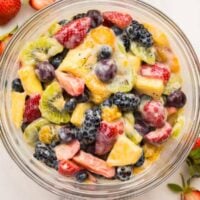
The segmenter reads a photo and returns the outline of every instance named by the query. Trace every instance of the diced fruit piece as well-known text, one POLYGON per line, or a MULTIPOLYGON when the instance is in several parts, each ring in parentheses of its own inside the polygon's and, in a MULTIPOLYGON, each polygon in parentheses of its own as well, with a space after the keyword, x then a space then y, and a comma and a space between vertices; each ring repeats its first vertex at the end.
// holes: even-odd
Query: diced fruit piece
POLYGON ((150 101, 145 101, 141 104, 139 109, 141 113, 144 120, 148 122, 154 127, 160 128, 161 127, 165 124, 166 118, 167 116, 166 109, 165 109, 163 104, 159 101, 152 100, 150 101))
POLYGON ((177 108, 181 108, 185 105, 187 100, 186 96, 183 91, 179 90, 177 90, 167 96, 166 99, 166 105, 168 106, 172 106, 177 108))
POLYGON ((124 121, 122 120, 118 120, 116 121, 111 123, 105 122, 107 121, 102 121, 99 128, 96 139, 95 150, 95 154, 100 155, 104 155, 109 152, 112 148, 118 136, 124 132, 124 121))
POLYGON ((164 80, 162 81, 166 84, 168 81, 170 77, 170 71, 167 65, 160 63, 156 63, 156 64, 152 66, 146 65, 144 65, 142 66, 140 71, 141 75, 146 77, 159 79, 164 80))
POLYGON ((112 59, 104 59, 100 61, 96 64, 95 71, 96 76, 102 81, 105 82, 110 82, 115 76, 117 72, 117 66, 114 60, 112 59))
POLYGON ((78 140, 73 140, 73 141, 67 144, 61 144, 56 146, 55 149, 56 155, 58 160, 68 160, 73 158, 76 153, 80 150, 80 144, 78 140))
POLYGON ((62 27, 62 29, 56 33, 55 38, 63 45, 68 49, 72 49, 76 47, 81 43, 82 43, 90 27, 91 23, 91 18, 87 17, 84 17, 70 22, 62 27))
POLYGON ((41 94, 43 91, 41 83, 38 78, 37 78, 35 73, 34 68, 33 68, 29 66, 21 68, 18 72, 19 77, 22 83, 24 89, 27 94, 28 95, 37 94, 41 94))
POLYGON ((127 13, 123 13, 115 11, 105 11, 107 12, 103 12, 103 15, 104 21, 107 21, 114 25, 116 25, 118 27, 123 29, 124 28, 125 28, 130 25, 131 21, 132 21, 132 17, 128 14, 127 13))
POLYGON ((76 175, 76 180, 79 182, 83 182, 87 180, 89 175, 88 174, 86 170, 83 170, 79 171, 76 175))
POLYGON ((108 28, 103 26, 100 26, 96 28, 92 30, 91 30, 90 34, 93 40, 97 43, 103 45, 108 45, 112 47, 114 47, 115 40, 115 36, 113 32, 113 31, 108 28))
POLYGON ((181 88, 182 84, 182 80, 180 75, 178 74, 171 74, 170 78, 167 84, 164 89, 163 94, 168 95, 181 88))
POLYGON ((56 138, 57 134, 55 132, 54 128, 51 126, 47 125, 42 127, 41 128, 38 133, 39 141, 45 144, 51 144, 54 139, 56 138))
POLYGON ((24 90, 20 79, 17 78, 13 80, 12 83, 12 90, 17 92, 21 92, 19 93, 24 92, 24 90))
POLYGON ((11 94, 12 105, 11 106, 11 115, 14 123, 17 128, 18 128, 22 125, 24 109, 25 107, 25 103, 26 93, 21 93, 13 91, 11 94))
POLYGON ((56 71, 56 77, 58 80, 62 88, 64 88, 66 92, 72 96, 77 96, 81 95, 84 91, 84 80, 80 78, 78 78, 70 74, 68 74, 58 71, 56 71))
POLYGON ((66 111, 69 113, 72 113, 74 110, 77 104, 77 99, 75 98, 70 98, 69 100, 65 102, 65 106, 64 106, 66 111))
POLYGON ((143 77, 138 75, 136 79, 135 87, 136 89, 137 90, 142 93, 151 96, 156 99, 159 99, 162 94, 164 90, 164 85, 162 80, 149 78, 143 77))
POLYGON ((109 167, 105 161, 98 158, 92 155, 93 154, 85 153, 84 151, 80 151, 80 153, 73 157, 73 159, 74 161, 82 166, 92 172, 103 176, 107 178, 111 178, 115 176, 115 169, 113 167, 109 167))
POLYGON ((159 156, 162 149, 162 146, 161 145, 157 146, 147 143, 145 143, 144 148, 143 146, 145 159, 151 161, 149 162, 153 162, 157 160, 159 156))
POLYGON ((42 33, 45 35, 49 37, 51 37, 55 35, 62 27, 57 21, 56 21, 52 23, 49 27, 47 31, 44 32, 46 33, 42 33))
POLYGON ((24 132, 23 136, 26 142, 31 145, 35 145, 35 143, 39 140, 38 135, 39 132, 42 127, 49 124, 49 121, 45 120, 47 119, 40 118, 34 121, 26 127, 25 131, 24 132))
POLYGON ((98 10, 88 10, 87 14, 86 15, 91 18, 91 27, 94 28, 102 24, 103 20, 103 18, 100 11, 98 10))
POLYGON ((118 119, 122 116, 122 113, 121 113, 116 105, 114 105, 110 107, 106 106, 102 108, 102 119, 105 121, 110 122, 114 121, 118 119))
POLYGON ((43 37, 39 37, 37 40, 27 43, 23 50, 21 51, 19 59, 21 63, 22 67, 30 66, 34 66, 38 61, 42 62, 44 61, 48 61, 49 58, 63 51, 63 46, 54 38, 50 38, 46 36, 41 36, 43 37))
POLYGON ((0 2, 0 25, 4 25, 5 24, 13 18, 14 18, 19 11, 21 7, 21 1, 19 0, 9 0, 3 1, 5 0, 1 1, 0 2))
POLYGON ((42 97, 41 98, 39 108, 43 117, 52 122, 58 124, 67 123, 70 119, 69 113, 65 111, 64 106, 65 102, 63 97, 62 90, 58 82, 54 82, 50 84, 43 93, 42 97))
POLYGON ((178 137, 180 133, 184 127, 185 122, 185 118, 182 112, 179 111, 178 118, 177 116, 176 122, 173 127, 172 130, 172 136, 174 137, 178 137))
POLYGON ((150 143, 155 144, 160 144, 164 142, 171 136, 172 132, 172 128, 170 124, 166 122, 164 126, 161 128, 159 128, 154 131, 152 131, 143 137, 150 143))
POLYGON ((42 95, 35 94, 37 95, 33 95, 29 97, 30 98, 26 100, 25 104, 25 108, 23 118, 25 123, 30 123, 35 120, 41 117, 41 114, 39 108, 39 103, 41 96, 42 95))
POLYGON ((30 3, 31 7, 37 10, 40 10, 48 6, 56 1, 57 0, 44 0, 46 1, 40 0, 29 0, 29 5, 30 3))
POLYGON ((124 166, 120 167, 117 167, 116 172, 116 176, 119 180, 124 181, 125 181, 129 180, 132 175, 132 166, 124 166))
POLYGON ((76 126, 80 127, 83 124, 85 116, 85 112, 93 106, 89 103, 78 103, 76 107, 72 114, 70 122, 76 126))
POLYGON ((123 135, 119 137, 118 138, 115 144, 108 157, 107 162, 109 166, 119 166, 130 165, 134 164, 138 161, 142 154, 142 148, 141 148, 135 144, 129 139, 124 135, 123 135))
POLYGON ((131 45, 131 49, 132 53, 140 58, 140 59, 148 64, 152 64, 151 65, 155 64, 156 59, 155 50, 153 47, 147 48, 146 48, 135 42, 132 42, 131 45))
POLYGON ((72 161, 68 160, 61 160, 58 164, 58 171, 61 175, 68 176, 73 176, 81 170, 83 169, 72 161))
POLYGON ((154 41, 157 46, 164 47, 169 47, 169 42, 167 37, 164 32, 163 32, 156 27, 150 24, 144 23, 144 27, 148 29, 148 31, 152 34, 154 41))
POLYGON ((200 137, 198 138, 197 139, 192 149, 193 150, 200 148, 200 137))
POLYGON ((169 116, 174 114, 179 110, 177 108, 173 107, 166 107, 167 113, 167 117, 169 117, 169 116))

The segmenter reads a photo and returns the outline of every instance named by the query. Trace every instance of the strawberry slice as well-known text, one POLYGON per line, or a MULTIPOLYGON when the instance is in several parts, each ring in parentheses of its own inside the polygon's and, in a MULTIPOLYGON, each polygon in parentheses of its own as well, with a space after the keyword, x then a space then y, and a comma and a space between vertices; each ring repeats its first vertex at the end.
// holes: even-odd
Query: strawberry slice
POLYGON ((77 155, 73 157, 73 161, 74 161, 85 168, 92 172, 103 176, 107 178, 111 178, 115 176, 115 168, 113 167, 109 167, 105 161, 98 158, 92 155, 93 154, 85 153, 84 151, 80 151, 77 155))
POLYGON ((116 140, 118 135, 123 133, 124 131, 124 124, 123 120, 119 120, 115 122, 109 122, 103 121, 101 122, 99 130, 97 134, 95 146, 95 154, 100 155, 104 155, 109 152, 112 148, 116 140))
POLYGON ((131 23, 133 19, 132 18, 129 14, 125 13, 118 12, 114 11, 106 11, 108 12, 103 12, 104 24, 109 24, 111 23, 123 29, 129 26, 131 23))
POLYGON ((37 10, 40 10, 55 2, 57 0, 29 0, 29 5, 30 3, 31 7, 37 10))
POLYGON ((166 114, 167 114, 166 110, 163 105, 160 101, 150 100, 152 101, 146 101, 140 105, 140 111, 144 120, 147 122, 148 122, 153 126, 159 128, 163 126, 165 122, 166 118, 166 114))
POLYGON ((72 96, 78 96, 82 94, 83 94, 85 85, 84 82, 84 80, 80 78, 76 77, 72 76, 74 75, 64 73, 59 71, 56 71, 55 73, 58 80, 62 88, 64 88, 65 91, 72 96))
POLYGON ((83 41, 86 36, 88 31, 89 31, 91 24, 91 18, 89 17, 85 17, 73 21, 69 23, 62 27, 62 29, 56 33, 55 38, 63 45, 68 49, 72 49, 78 46, 83 41))
POLYGON ((36 95, 30 96, 28 100, 26 100, 25 105, 25 109, 23 117, 24 121, 24 123, 30 123, 37 119, 41 117, 41 113, 39 109, 39 102, 41 98, 40 94, 38 94, 36 95))
POLYGON ((200 191, 196 190, 192 190, 191 192, 185 193, 182 195, 182 200, 200 200, 200 191))
POLYGON ((200 148, 200 137, 198 138, 197 139, 192 149, 193 150, 200 148))
POLYGON ((150 132, 146 135, 143 137, 149 142, 155 144, 159 144, 165 142, 170 136, 172 132, 172 128, 170 124, 166 122, 164 126, 163 127, 150 132))
POLYGON ((78 140, 75 140, 67 144, 61 144, 55 147, 55 149, 54 149, 58 160, 68 160, 74 157, 74 156, 80 149, 80 144, 78 140))
POLYGON ((150 66, 152 65, 144 65, 142 66, 140 71, 141 75, 146 77, 158 79, 164 80, 162 81, 166 84, 168 81, 170 77, 170 70, 168 66, 164 64, 160 63, 155 63, 157 64, 150 66))
POLYGON ((83 169, 72 161, 66 160, 61 160, 58 164, 58 171, 61 175, 68 176, 73 176, 78 172, 83 169))

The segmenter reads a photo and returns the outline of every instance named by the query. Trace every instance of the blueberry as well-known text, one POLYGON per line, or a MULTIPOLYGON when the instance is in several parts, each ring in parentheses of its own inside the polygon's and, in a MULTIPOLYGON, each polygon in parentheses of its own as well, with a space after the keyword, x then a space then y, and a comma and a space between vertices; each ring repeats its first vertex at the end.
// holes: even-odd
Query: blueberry
POLYGON ((72 19, 75 20, 82 18, 87 16, 86 13, 80 13, 74 16, 73 17, 72 19))
POLYGON ((95 68, 95 72, 97 76, 100 80, 104 82, 108 82, 114 78, 117 72, 117 66, 114 60, 110 59, 104 59, 97 63, 97 64, 95 68))
POLYGON ((145 160, 144 151, 142 155, 140 158, 134 166, 137 167, 139 167, 143 165, 145 160))
POLYGON ((132 175, 132 167, 130 166, 123 166, 121 167, 117 167, 116 172, 116 176, 119 180, 124 181, 125 181, 129 180, 132 175))
POLYGON ((94 28, 102 24, 103 22, 103 18, 100 11, 96 10, 90 10, 87 12, 87 16, 91 18, 91 28, 94 28))
POLYGON ((113 103, 113 102, 112 98, 108 98, 110 99, 106 99, 102 104, 102 106, 104 106, 111 107, 113 103))
POLYGON ((126 51, 128 52, 130 50, 130 46, 131 44, 129 39, 127 35, 125 34, 123 34, 123 36, 122 34, 120 38, 122 41, 126 51))
POLYGON ((13 80, 12 83, 12 90, 18 92, 22 93, 23 91, 24 93, 24 90, 20 79, 17 78, 13 80))
POLYGON ((86 170, 82 170, 78 172, 75 177, 77 178, 75 179, 79 182, 83 182, 88 178, 88 174, 86 170))
POLYGON ((106 45, 102 46, 102 47, 98 53, 97 57, 98 61, 102 60, 103 59, 109 59, 111 57, 112 53, 112 48, 110 46, 106 45))
POLYGON ((166 101, 166 106, 170 106, 178 108, 182 108, 186 103, 187 99, 185 94, 180 90, 177 90, 175 91, 169 95, 167 96, 166 101))
POLYGON ((61 141, 61 142, 68 143, 75 139, 77 137, 79 130, 78 128, 69 123, 70 124, 67 124, 59 129, 58 134, 61 141))
POLYGON ((68 51, 67 49, 64 49, 63 52, 60 53, 50 58, 49 61, 53 66, 56 70, 57 69, 65 57, 67 55, 68 51))
POLYGON ((117 36, 122 34, 123 32, 123 30, 116 26, 112 26, 111 28, 114 32, 116 36, 117 34, 117 36))
POLYGON ((68 99, 70 100, 66 102, 64 108, 65 106, 65 110, 69 113, 72 113, 75 108, 77 104, 77 100, 74 98, 70 98, 72 99, 68 99))
POLYGON ((136 119, 134 127, 137 131, 143 135, 144 135, 148 133, 152 130, 149 124, 148 123, 141 119, 136 119))
POLYGON ((45 61, 43 62, 41 62, 36 65, 36 67, 35 72, 40 81, 44 83, 47 83, 53 80, 55 76, 54 68, 49 62, 45 61))
POLYGON ((84 92, 84 93, 76 97, 77 102, 80 103, 86 102, 89 101, 89 92, 86 88, 84 92))
POLYGON ((66 19, 64 19, 58 22, 58 24, 62 26, 66 25, 69 21, 66 19))

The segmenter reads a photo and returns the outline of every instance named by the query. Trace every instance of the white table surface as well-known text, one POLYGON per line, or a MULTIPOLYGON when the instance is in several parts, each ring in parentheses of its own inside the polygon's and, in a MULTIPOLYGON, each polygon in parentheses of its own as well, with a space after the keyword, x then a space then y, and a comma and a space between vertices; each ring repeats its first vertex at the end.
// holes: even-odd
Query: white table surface
MULTIPOLYGON (((7 153, 1 142, 0 143, 0 195, 1 195, 0 199, 5 200, 57 200, 60 198, 55 195, 47 191, 39 186, 25 175, 11 159, 7 153)), ((200 54, 200 0, 144 0, 153 5, 161 10, 166 14, 172 18, 183 30, 190 40, 196 51, 199 56, 200 54)), ((180 183, 179 173, 187 174, 186 166, 184 163, 181 168, 173 175, 161 185, 152 191, 149 192, 139 197, 133 199, 138 200, 160 200, 162 197, 162 200, 179 200, 180 196, 172 193, 167 189, 166 184, 170 182, 176 182, 180 183)), ((24 16, 27 18, 35 12, 30 8, 27 9, 27 6, 23 6, 23 7, 18 16, 7 25, 3 27, 0 27, 0 35, 6 32, 12 28, 14 24, 22 24, 25 19, 24 16)), ((200 189, 200 180, 196 179, 193 184, 196 188, 200 189)))

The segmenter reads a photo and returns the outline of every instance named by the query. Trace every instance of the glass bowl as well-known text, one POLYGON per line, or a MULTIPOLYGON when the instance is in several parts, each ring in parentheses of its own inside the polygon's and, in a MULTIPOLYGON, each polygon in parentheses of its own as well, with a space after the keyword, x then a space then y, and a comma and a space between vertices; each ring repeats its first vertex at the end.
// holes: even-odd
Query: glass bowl
POLYGON ((139 1, 133 0, 63 0, 38 12, 22 26, 14 36, 4 52, 0 62, 0 72, 1 76, 0 85, 0 92, 1 134, 2 140, 7 150, 12 158, 17 164, 23 172, 40 185, 48 190, 61 196, 73 199, 121 199, 142 194, 158 185, 162 182, 180 166, 185 159, 189 152, 195 139, 198 135, 200 131, 200 115, 199 111, 200 107, 199 103, 200 101, 200 76, 199 78, 200 66, 197 57, 191 45, 186 37, 176 24, 158 10, 147 4, 139 1), (187 96, 187 102, 185 110, 186 123, 179 137, 175 139, 171 139, 167 142, 160 158, 149 168, 142 173, 134 177, 130 180, 126 182, 108 181, 97 184, 90 185, 78 183, 71 179, 60 176, 57 172, 47 167, 33 158, 31 149, 22 139, 22 135, 21 130, 15 128, 11 119, 11 94, 11 82, 16 77, 18 66, 17 59, 20 51, 26 42, 34 39, 40 34, 45 31, 50 24, 55 20, 60 20, 65 18, 69 18, 75 14, 83 12, 93 8, 101 10, 115 10, 129 13, 136 19, 155 25, 165 32, 168 36, 174 51, 179 58, 182 68, 182 76, 184 81, 183 88, 187 96))

